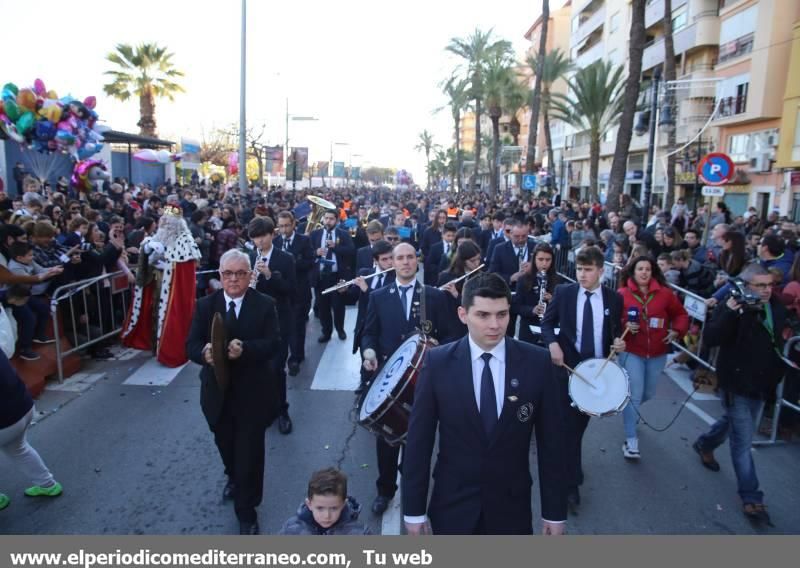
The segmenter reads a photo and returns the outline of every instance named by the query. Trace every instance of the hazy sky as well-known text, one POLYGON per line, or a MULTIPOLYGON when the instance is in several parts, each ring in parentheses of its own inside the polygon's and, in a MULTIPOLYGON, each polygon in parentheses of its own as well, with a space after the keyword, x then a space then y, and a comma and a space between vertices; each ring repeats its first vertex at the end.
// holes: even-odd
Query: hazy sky
MULTIPOLYGON (((310 161, 329 160, 331 142, 349 142, 349 146, 334 146, 334 159, 365 166, 378 165, 410 169, 418 180, 424 179, 424 158, 414 150, 418 133, 427 127, 443 146, 451 143, 452 126, 449 112, 431 112, 445 103, 437 84, 449 74, 457 61, 443 51, 450 37, 468 35, 475 27, 494 28, 496 35, 512 41, 520 54, 527 46, 523 36, 541 9, 536 0, 463 0, 390 2, 383 0, 356 0, 285 2, 249 0, 247 16, 247 125, 266 125, 266 142, 283 145, 285 134, 285 101, 288 96, 290 113, 317 116, 318 122, 290 122, 290 145, 310 146, 310 161)), ((110 66, 104 57, 118 43, 156 42, 172 50, 176 66, 187 74, 181 82, 187 91, 172 102, 161 100, 156 104, 159 135, 177 142, 182 135, 202 139, 203 133, 239 121, 240 3, 234 0, 136 0, 132 2, 85 0, 74 5, 48 0, 38 0, 33 8, 28 2, 4 2, 0 83, 13 82, 22 88, 42 77, 48 89, 80 98, 94 94, 98 99, 97 110, 102 120, 115 129, 138 133, 138 99, 123 103, 106 98, 101 89, 110 66)))

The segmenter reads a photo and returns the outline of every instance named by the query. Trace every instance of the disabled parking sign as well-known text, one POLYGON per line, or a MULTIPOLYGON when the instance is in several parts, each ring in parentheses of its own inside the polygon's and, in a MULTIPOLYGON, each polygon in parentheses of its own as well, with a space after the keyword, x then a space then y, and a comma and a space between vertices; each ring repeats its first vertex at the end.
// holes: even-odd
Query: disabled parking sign
POLYGON ((710 186, 722 185, 728 182, 734 176, 734 165, 729 156, 723 153, 709 153, 699 162, 698 166, 697 173, 703 183, 710 186))
POLYGON ((534 174, 523 174, 522 179, 522 189, 528 191, 534 191, 537 186, 537 176, 534 174))

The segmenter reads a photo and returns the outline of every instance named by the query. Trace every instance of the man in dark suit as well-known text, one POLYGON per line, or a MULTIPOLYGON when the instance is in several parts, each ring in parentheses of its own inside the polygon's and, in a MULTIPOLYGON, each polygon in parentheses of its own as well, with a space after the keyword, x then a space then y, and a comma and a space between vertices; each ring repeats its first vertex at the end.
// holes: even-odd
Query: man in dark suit
POLYGON ((320 321, 322 325, 322 334, 318 340, 321 344, 329 341, 335 326, 340 340, 345 340, 347 336, 344 327, 345 306, 343 297, 338 294, 330 294, 322 295, 323 290, 334 285, 340 280, 348 280, 352 272, 353 259, 355 255, 355 249, 348 231, 337 228, 337 214, 333 211, 326 211, 322 218, 323 228, 313 231, 310 236, 312 245, 318 261, 312 272, 312 284, 315 288, 320 321))
POLYGON ((223 289, 198 300, 186 345, 187 354, 192 361, 201 365, 201 406, 223 462, 228 481, 223 492, 223 499, 233 499, 241 534, 259 534, 256 510, 262 499, 265 452, 265 430, 279 414, 278 382, 271 360, 276 354, 281 339, 275 302, 271 298, 249 288, 251 277, 250 260, 246 254, 231 248, 220 259, 220 273, 223 289), (215 313, 224 314, 229 342, 227 350, 229 383, 225 391, 219 386, 212 363, 210 336, 211 321, 215 313))
MULTIPOLYGON (((541 325, 543 342, 549 347, 552 362, 559 367, 568 366, 574 369, 582 360, 607 357, 612 351, 621 352, 625 350, 625 342, 620 337, 622 330, 622 298, 617 292, 600 285, 604 264, 603 253, 598 247, 584 247, 576 257, 576 283, 560 285, 556 288, 541 325), (556 328, 560 328, 560 333, 556 335, 556 328)), ((570 509, 575 510, 580 503, 579 487, 583 481, 581 449, 583 435, 589 422, 589 417, 571 406, 568 394, 568 383, 565 370, 556 372, 562 384, 563 403, 566 408, 567 460, 566 476, 570 509)))
MULTIPOLYGON (((454 331, 449 328, 449 320, 445 311, 448 305, 444 292, 433 287, 420 285, 416 280, 417 264, 416 250, 408 243, 400 243, 393 250, 393 263, 395 270, 395 282, 372 292, 369 298, 366 318, 361 344, 364 369, 373 374, 385 360, 392 355, 408 336, 416 330, 431 325, 428 335, 444 343, 454 338, 454 331), (425 294, 425 315, 422 314, 421 293, 425 294)), ((376 514, 382 514, 387 508, 397 489, 396 482, 400 447, 391 447, 379 437, 377 443, 378 478, 376 483, 378 494, 372 505, 372 511, 376 514)))
POLYGON ((356 255, 356 264, 355 271, 358 276, 363 269, 370 269, 374 266, 373 251, 373 245, 384 238, 384 226, 378 221, 371 221, 367 226, 366 233, 369 244, 358 249, 356 255))
POLYGON ((427 533, 426 511, 435 534, 532 534, 530 451, 531 436, 535 425, 544 534, 563 534, 567 510, 566 502, 563 407, 560 403, 560 389, 546 350, 505 337, 510 311, 511 291, 503 280, 495 274, 480 274, 465 284, 458 318, 468 327, 468 336, 454 343, 432 349, 426 358, 416 386, 403 469, 403 506, 408 534, 427 533), (438 428, 439 448, 433 492, 427 508, 431 458, 438 428))
POLYGON ((486 263, 490 263, 492 259, 494 250, 497 246, 510 241, 510 236, 512 228, 513 219, 504 219, 502 226, 502 230, 500 236, 493 237, 490 241, 486 252, 485 261, 486 263))
POLYGON ((314 265, 314 254, 309 237, 300 233, 296 229, 296 222, 293 214, 287 210, 278 214, 278 229, 281 234, 274 239, 274 247, 293 255, 295 263, 296 288, 292 310, 292 324, 288 332, 288 341, 290 353, 288 361, 289 375, 296 376, 299 372, 300 364, 304 361, 305 353, 306 324, 308 320, 312 297, 311 293, 310 274, 314 265))
MULTIPOLYGON (((497 273, 510 287, 515 288, 517 280, 527 272, 533 259, 533 253, 536 243, 528 239, 528 227, 521 221, 514 219, 511 224, 510 239, 506 242, 497 244, 494 248, 488 272, 497 273)), ((511 337, 515 336, 517 319, 513 314, 510 319, 507 334, 511 337)))
POLYGON ((266 294, 275 300, 280 327, 283 331, 277 355, 273 358, 274 370, 280 381, 280 390, 281 412, 278 418, 279 431, 283 434, 289 434, 292 429, 292 424, 288 411, 289 407, 286 394, 286 362, 288 355, 288 341, 294 321, 292 306, 295 302, 297 285, 294 258, 291 253, 282 251, 274 246, 273 240, 275 227, 271 217, 255 217, 248 225, 248 235, 255 245, 255 249, 250 255, 255 277, 255 289, 260 292, 266 294))
MULTIPOLYGON (((393 265, 393 259, 392 254, 393 246, 385 240, 379 240, 372 245, 374 267, 361 269, 355 281, 350 287, 341 289, 340 292, 347 295, 352 302, 357 304, 358 308, 356 323, 353 332, 353 354, 358 353, 366 319, 369 298, 372 292, 392 283, 396 280, 393 270, 366 280, 366 276, 391 269, 393 265)), ((361 367, 361 383, 355 394, 360 394, 367 384, 370 374, 361 367)))
POLYGON ((442 230, 442 240, 434 244, 430 247, 429 252, 424 261, 424 281, 426 285, 435 286, 438 280, 438 275, 440 271, 440 266, 444 257, 452 257, 455 253, 454 243, 458 229, 456 224, 452 222, 446 222, 442 230))

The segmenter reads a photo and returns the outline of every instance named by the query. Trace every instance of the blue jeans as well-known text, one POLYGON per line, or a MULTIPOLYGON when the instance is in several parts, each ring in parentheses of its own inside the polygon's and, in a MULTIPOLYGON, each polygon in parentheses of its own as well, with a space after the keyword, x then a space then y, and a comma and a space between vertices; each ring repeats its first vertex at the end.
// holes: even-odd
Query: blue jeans
POLYGON ((629 403, 623 408, 623 421, 626 438, 636 438, 636 427, 638 416, 637 411, 643 403, 654 397, 658 381, 666 364, 666 355, 646 358, 630 353, 621 353, 620 358, 620 363, 628 372, 631 396, 629 403))
POLYGON ((762 400, 722 392, 722 403, 725 413, 719 420, 712 425, 710 431, 700 436, 697 441, 701 449, 708 452, 713 451, 729 438, 732 463, 736 474, 738 486, 738 492, 743 503, 763 503, 763 492, 759 490, 759 484, 751 451, 752 442, 756 426, 755 421, 762 404, 762 400))

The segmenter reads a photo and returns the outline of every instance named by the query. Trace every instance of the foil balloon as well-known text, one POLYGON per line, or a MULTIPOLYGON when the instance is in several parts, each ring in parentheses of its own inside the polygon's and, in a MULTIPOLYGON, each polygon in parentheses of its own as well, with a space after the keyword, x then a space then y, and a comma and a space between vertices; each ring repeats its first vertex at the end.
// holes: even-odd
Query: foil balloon
POLYGON ((97 182, 109 180, 110 176, 107 167, 101 160, 90 160, 79 161, 74 168, 71 180, 72 186, 76 189, 83 192, 90 192, 94 190, 97 182))

